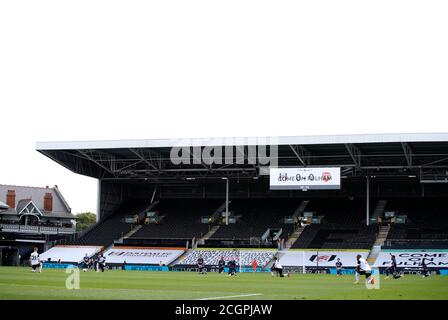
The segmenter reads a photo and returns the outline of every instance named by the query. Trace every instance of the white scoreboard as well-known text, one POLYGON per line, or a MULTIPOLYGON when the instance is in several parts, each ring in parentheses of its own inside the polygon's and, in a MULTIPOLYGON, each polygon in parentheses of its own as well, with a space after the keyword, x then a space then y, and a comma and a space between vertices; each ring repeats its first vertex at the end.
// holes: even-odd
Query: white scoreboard
POLYGON ((287 190, 330 189, 340 189, 340 167, 314 168, 308 168, 270 168, 270 190, 287 190))

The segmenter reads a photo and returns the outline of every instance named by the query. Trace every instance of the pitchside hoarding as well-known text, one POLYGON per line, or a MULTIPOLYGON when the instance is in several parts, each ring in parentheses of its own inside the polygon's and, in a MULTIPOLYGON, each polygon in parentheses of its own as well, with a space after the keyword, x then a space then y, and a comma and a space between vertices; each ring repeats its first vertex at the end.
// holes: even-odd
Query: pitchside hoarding
POLYGON ((411 250, 404 250, 402 251, 381 251, 375 263, 375 267, 386 267, 390 266, 391 260, 391 252, 396 258, 397 266, 404 268, 415 268, 419 267, 424 259, 426 264, 429 268, 448 268, 448 250, 440 250, 442 251, 434 250, 423 251, 411 250))
POLYGON ((82 261, 86 254, 89 258, 90 257, 101 251, 104 248, 100 246, 69 246, 59 245, 53 247, 44 253, 40 254, 39 258, 43 261, 47 262, 49 258, 53 262, 59 262, 57 261, 66 262, 77 263, 82 261))
POLYGON ((122 264, 126 261, 127 264, 155 264, 159 265, 161 263, 167 265, 172 262, 182 254, 183 254, 184 250, 162 249, 154 249, 132 248, 127 247, 123 248, 115 247, 108 250, 104 255, 106 259, 106 263, 117 264, 122 264))
POLYGON ((270 168, 270 190, 302 190, 333 189, 340 189, 340 168, 336 167, 329 168, 270 168))
POLYGON ((338 257, 342 263, 344 267, 355 267, 357 264, 356 256, 359 254, 366 259, 368 255, 368 252, 354 251, 287 251, 284 255, 280 257, 280 261, 283 266, 295 266, 299 267, 303 266, 310 267, 335 267, 338 257))

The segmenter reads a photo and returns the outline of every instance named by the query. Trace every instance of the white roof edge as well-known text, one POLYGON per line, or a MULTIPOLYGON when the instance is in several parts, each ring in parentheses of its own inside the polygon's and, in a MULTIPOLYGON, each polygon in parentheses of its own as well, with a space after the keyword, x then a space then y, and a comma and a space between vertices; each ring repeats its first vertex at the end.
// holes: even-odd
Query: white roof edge
POLYGON ((200 138, 160 139, 99 140, 85 141, 65 141, 43 142, 36 142, 36 150, 54 150, 87 149, 136 148, 157 148, 181 146, 216 146, 253 145, 257 144, 262 145, 286 145, 291 144, 300 145, 323 144, 360 143, 382 143, 405 142, 448 142, 448 133, 395 133, 391 134, 364 134, 342 135, 321 135, 299 136, 283 136, 261 137, 222 137, 200 138))
POLYGON ((0 200, 0 209, 9 209, 9 206, 5 203, 0 200))

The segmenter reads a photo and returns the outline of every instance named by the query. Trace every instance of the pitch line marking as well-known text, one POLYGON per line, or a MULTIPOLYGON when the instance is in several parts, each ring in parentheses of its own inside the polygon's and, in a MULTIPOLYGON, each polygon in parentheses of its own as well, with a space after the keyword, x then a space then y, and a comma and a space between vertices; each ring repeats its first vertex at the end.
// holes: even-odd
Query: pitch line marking
POLYGON ((249 294, 237 295, 231 296, 213 297, 207 298, 195 299, 198 300, 211 300, 224 299, 228 298, 243 297, 253 296, 257 296, 264 295, 260 293, 256 293, 254 294, 249 294))

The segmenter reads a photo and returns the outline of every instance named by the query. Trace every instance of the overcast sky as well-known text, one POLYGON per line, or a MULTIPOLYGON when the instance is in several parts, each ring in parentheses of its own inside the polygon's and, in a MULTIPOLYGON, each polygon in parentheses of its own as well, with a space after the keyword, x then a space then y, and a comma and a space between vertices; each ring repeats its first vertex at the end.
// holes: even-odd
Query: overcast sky
POLYGON ((74 174, 35 151, 36 141, 241 136, 429 132, 448 132, 448 1, 359 1, 298 1, 229 0, 103 1, 91 0, 62 1, 0 1, 0 183, 37 186, 58 185, 74 212, 96 211, 97 180, 74 174))

